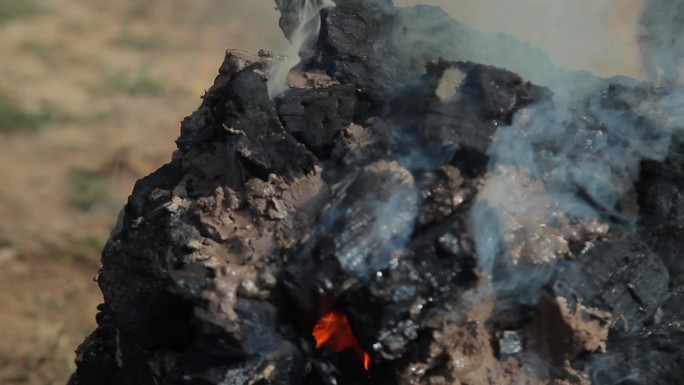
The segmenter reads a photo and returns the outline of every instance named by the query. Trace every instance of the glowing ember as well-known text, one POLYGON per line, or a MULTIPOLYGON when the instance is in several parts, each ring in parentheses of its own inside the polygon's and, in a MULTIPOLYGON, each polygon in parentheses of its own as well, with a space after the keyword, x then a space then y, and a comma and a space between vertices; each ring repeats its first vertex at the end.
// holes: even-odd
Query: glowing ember
POLYGON ((352 348, 363 362, 364 368, 368 371, 370 363, 370 358, 368 354, 364 352, 352 331, 345 314, 337 309, 322 316, 318 321, 313 330, 312 334, 316 341, 316 348, 327 347, 335 352, 339 352, 349 348, 352 348))

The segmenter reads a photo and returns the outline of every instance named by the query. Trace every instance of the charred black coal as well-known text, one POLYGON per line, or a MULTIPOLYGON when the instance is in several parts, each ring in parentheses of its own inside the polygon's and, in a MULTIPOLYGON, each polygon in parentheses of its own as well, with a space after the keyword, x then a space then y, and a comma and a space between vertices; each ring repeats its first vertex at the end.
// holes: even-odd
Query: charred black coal
POLYGON ((342 129, 350 125, 355 117, 357 99, 356 98, 354 88, 350 86, 333 85, 328 87, 317 89, 305 89, 293 90, 288 93, 288 97, 281 100, 278 107, 278 113, 287 131, 305 145, 321 160, 329 159, 335 136, 339 135, 342 129))
MULTIPOLYGON (((315 44, 302 50, 303 62, 289 73, 289 90, 274 99, 268 93, 269 70, 281 57, 230 50, 199 109, 183 121, 177 150, 168 164, 138 182, 104 250, 98 280, 106 302, 98 308, 98 327, 79 348, 71 385, 176 384, 383 384, 392 385, 489 384, 565 385, 672 384, 684 382, 683 290, 684 276, 684 164, 680 92, 631 81, 591 81, 602 88, 559 95, 508 70, 466 60, 481 60, 473 30, 452 20, 436 7, 395 8, 390 0, 348 0, 320 12, 321 29, 315 44), (351 327, 351 335, 316 326, 331 313, 351 327)), ((303 0, 278 0, 283 31, 290 37, 296 28, 303 0)), ((531 74, 549 87, 574 77, 546 63, 544 73, 531 74)), ((512 40, 523 54, 511 58, 511 67, 524 69, 524 58, 545 62, 536 50, 512 40)))
POLYGON ((673 286, 684 286, 684 261, 681 257, 684 249, 684 153, 671 151, 663 163, 651 162, 644 163, 641 172, 641 179, 637 186, 639 193, 639 203, 643 210, 642 220, 643 224, 641 233, 650 246, 662 257, 669 270, 673 286))

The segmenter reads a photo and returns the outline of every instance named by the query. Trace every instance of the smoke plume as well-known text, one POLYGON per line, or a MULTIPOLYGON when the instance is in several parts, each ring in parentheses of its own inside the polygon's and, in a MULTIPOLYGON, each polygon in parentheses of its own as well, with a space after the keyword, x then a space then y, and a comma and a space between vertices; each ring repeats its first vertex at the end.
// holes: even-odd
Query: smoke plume
POLYGON ((645 0, 643 13, 637 31, 637 39, 641 48, 644 66, 650 79, 660 85, 673 86, 681 82, 682 64, 684 57, 684 1, 678 0, 667 1, 645 0))
POLYGON ((306 45, 311 43, 318 35, 321 26, 320 13, 322 9, 333 7, 336 4, 331 0, 302 0, 299 2, 289 2, 288 5, 292 3, 297 3, 298 9, 296 13, 297 21, 296 27, 288 36, 290 43, 283 56, 269 71, 270 78, 268 82, 268 87, 269 95, 273 98, 279 96, 288 89, 287 78, 289 71, 301 62, 300 52, 306 45))

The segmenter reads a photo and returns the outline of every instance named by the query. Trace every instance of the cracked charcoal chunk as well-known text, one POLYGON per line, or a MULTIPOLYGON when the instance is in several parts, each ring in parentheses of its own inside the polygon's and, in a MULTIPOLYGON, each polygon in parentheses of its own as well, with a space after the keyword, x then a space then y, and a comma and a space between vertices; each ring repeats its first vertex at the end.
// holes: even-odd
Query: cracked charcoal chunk
POLYGON ((427 64, 427 73, 420 80, 399 90, 390 101, 390 110, 397 140, 404 155, 414 166, 430 170, 451 161, 468 175, 480 175, 488 163, 488 151, 493 135, 500 125, 509 124, 515 112, 533 103, 548 103, 552 93, 547 89, 524 82, 518 75, 503 69, 467 62, 446 62, 441 60, 427 64), (436 94, 445 72, 450 70, 458 70, 464 77, 455 88, 455 96, 445 102, 436 94), (420 148, 422 152, 416 155, 416 148, 420 148))
POLYGON ((681 303, 684 303, 684 287, 678 287, 673 289, 671 295, 657 310, 653 318, 653 323, 658 325, 671 324, 684 322, 684 308, 681 303))
POLYGON ((395 250, 400 249, 408 240, 416 214, 416 196, 413 185, 413 179, 410 173, 393 162, 380 161, 369 165, 357 173, 351 175, 340 183, 329 204, 323 211, 319 220, 319 226, 313 237, 303 249, 296 252, 294 257, 297 262, 288 269, 290 293, 304 309, 311 309, 320 293, 329 293, 335 298, 356 280, 364 280, 376 270, 384 268, 390 260, 389 254, 395 250), (342 287, 333 287, 332 282, 345 282, 342 287), (309 277, 305 282, 300 280, 302 272, 309 277))
POLYGON ((98 383, 103 378, 111 378, 119 377, 123 374, 119 369, 116 358, 117 352, 117 333, 116 328, 111 325, 111 317, 105 311, 107 305, 99 305, 97 317, 98 327, 86 340, 76 351, 76 362, 79 371, 70 378, 69 384, 77 385, 98 383))
MULTIPOLYGON (((447 291, 446 287, 450 285, 453 278, 453 271, 434 272, 426 265, 421 266, 418 255, 409 255, 400 257, 387 268, 380 271, 370 279, 368 285, 352 287, 343 298, 352 327, 357 326, 357 337, 372 357, 380 357, 384 360, 395 360, 408 353, 411 342, 416 339, 423 326, 424 319, 429 312, 432 302, 442 295, 441 290, 447 291)), ((427 261, 432 262, 428 256, 427 261)))
POLYGON ((338 85, 334 85, 330 87, 315 89, 292 89, 288 91, 285 97, 279 100, 278 113, 287 131, 301 142, 321 160, 327 159, 333 146, 333 139, 346 127, 353 121, 357 103, 353 87, 338 85))
POLYGON ((319 40, 320 49, 323 53, 321 60, 323 66, 330 75, 344 84, 352 85, 368 96, 374 105, 381 105, 388 87, 392 85, 396 78, 395 74, 388 71, 400 72, 391 66, 383 66, 383 60, 391 59, 394 55, 390 42, 385 41, 392 27, 395 16, 395 9, 390 0, 369 1, 365 0, 336 1, 336 6, 324 12, 323 23, 319 40))
POLYGON ((262 78, 252 71, 245 70, 234 76, 228 86, 215 90, 216 97, 212 99, 215 118, 221 128, 217 128, 226 139, 229 153, 234 152, 244 169, 251 175, 265 180, 271 172, 288 179, 313 172, 316 159, 306 148, 289 134, 282 126, 277 113, 268 95, 266 85, 262 78), (273 148, 279 149, 277 155, 272 152, 273 148), (286 160, 279 154, 287 154, 286 160))
POLYGON ((552 284, 554 294, 570 299, 574 297, 586 305, 611 311, 612 315, 611 332, 616 336, 628 335, 640 330, 655 313, 660 304, 669 297, 669 273, 659 256, 655 253, 637 237, 627 234, 615 234, 606 240, 599 240, 579 257, 577 265, 572 263, 560 269, 557 278, 552 284))
POLYGON ((660 255, 670 271, 673 287, 684 284, 684 210, 684 154, 672 150, 663 163, 647 162, 642 163, 640 181, 637 186, 639 204, 641 208, 642 220, 641 233, 647 243, 660 255))
POLYGON ((325 256, 332 255, 345 272, 366 273, 362 270, 385 264, 391 251, 400 248, 407 239, 416 214, 415 208, 416 200, 411 174, 394 164, 381 162, 369 165, 346 186, 342 186, 328 208, 322 215, 323 229, 319 252, 325 256), (335 234, 334 238, 330 239, 330 234, 335 234))
POLYGON ((605 354, 591 356, 587 364, 587 370, 594 384, 620 384, 627 383, 657 385, 669 385, 679 383, 684 375, 684 332, 680 323, 664 326, 657 326, 646 328, 638 333, 612 342, 612 348, 605 354))
POLYGON ((464 217, 455 218, 451 229, 440 229, 426 233, 421 241, 410 245, 410 249, 401 250, 393 254, 389 266, 375 273, 367 283, 352 286, 342 298, 352 327, 356 326, 356 336, 372 357, 380 357, 384 360, 395 360, 404 361, 418 350, 426 341, 416 340, 417 336, 428 333, 427 320, 445 301, 461 289, 469 287, 477 282, 477 278, 473 276, 474 256, 465 248, 457 255, 453 255, 446 258, 438 254, 434 243, 445 234, 441 231, 451 231, 456 233, 462 231, 464 217))
MULTIPOLYGON (((546 86, 559 84, 566 85, 570 84, 580 92, 603 80, 584 72, 561 70, 556 67, 543 50, 505 34, 486 34, 455 20, 439 7, 422 5, 394 8, 390 0, 347 0, 338 2, 336 7, 324 12, 322 32, 319 41, 320 49, 324 54, 322 61, 329 74, 345 84, 354 84, 370 97, 372 103, 380 105, 387 91, 424 72, 424 63, 441 58, 453 61, 463 61, 468 60, 510 69, 535 83, 546 86), (430 23, 421 22, 430 19, 430 23)), ((290 21, 294 19, 290 9, 282 18, 290 21)))

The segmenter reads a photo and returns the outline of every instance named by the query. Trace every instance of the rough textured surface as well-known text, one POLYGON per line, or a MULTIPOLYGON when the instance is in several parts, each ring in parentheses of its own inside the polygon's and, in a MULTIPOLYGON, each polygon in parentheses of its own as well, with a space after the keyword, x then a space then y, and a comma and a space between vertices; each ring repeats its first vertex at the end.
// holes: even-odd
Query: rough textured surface
MULTIPOLYGON (((230 51, 198 110, 183 121, 173 160, 137 184, 105 248, 98 280, 105 299, 98 316, 99 327, 79 348, 72 384, 446 384, 617 384, 630 376, 647 384, 676 383, 683 377, 679 300, 680 266, 673 244, 679 243, 681 166, 675 140, 663 161, 646 153, 637 185, 631 167, 614 161, 612 178, 602 191, 616 196, 603 206, 590 191, 576 194, 585 209, 580 215, 559 204, 551 188, 574 188, 576 180, 558 182, 559 137, 530 144, 537 167, 492 153, 502 129, 527 138, 557 110, 550 89, 533 85, 507 70, 469 62, 440 60, 421 50, 409 59, 388 33, 411 30, 406 14, 437 11, 433 8, 395 9, 389 1, 351 0, 321 13, 323 25, 315 52, 289 76, 291 88, 279 99, 268 98, 266 68, 277 56, 230 51), (353 349, 336 353, 325 347, 316 350, 311 334, 318 319, 332 310, 345 314, 359 343, 371 359, 368 373, 353 349), (501 238, 484 239, 473 212, 485 207, 485 217, 501 238), (645 346, 650 357, 636 352, 645 346)), ((573 141, 570 155, 601 156, 597 143, 636 143, 612 132, 606 124, 616 114, 622 123, 638 121, 645 131, 663 127, 654 114, 637 109, 666 99, 668 91, 622 85, 611 86, 599 93, 578 101, 572 118, 555 121, 573 141)), ((291 33, 297 2, 279 1, 285 35, 291 33)), ((639 139, 656 144, 658 136, 639 139)))
POLYGON ((580 255, 578 264, 573 263, 560 269, 558 278, 553 284, 554 292, 567 298, 572 298, 595 307, 610 310, 612 314, 611 330, 616 337, 640 330, 655 313, 658 306, 669 297, 669 275, 666 267, 659 256, 652 251, 645 244, 632 234, 623 234, 615 233, 608 238, 598 241, 589 249, 580 255))
POLYGON ((639 191, 639 203, 643 210, 642 220, 644 225, 642 235, 649 244, 663 259, 669 269, 673 285, 679 286, 684 284, 684 153, 672 151, 663 163, 650 162, 643 165, 642 170, 641 180, 637 187, 639 191))

